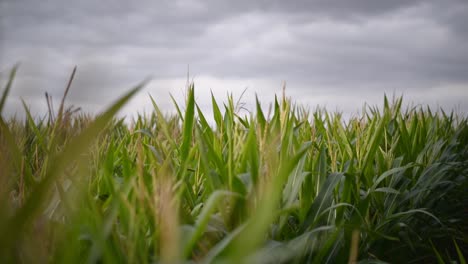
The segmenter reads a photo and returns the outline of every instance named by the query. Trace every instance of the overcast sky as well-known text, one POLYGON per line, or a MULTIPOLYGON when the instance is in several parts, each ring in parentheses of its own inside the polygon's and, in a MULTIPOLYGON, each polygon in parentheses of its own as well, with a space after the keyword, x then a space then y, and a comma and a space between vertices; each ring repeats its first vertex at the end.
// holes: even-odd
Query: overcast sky
POLYGON ((99 111, 131 87, 148 77, 154 80, 124 109, 124 115, 151 109, 149 92, 164 111, 173 111, 169 93, 182 102, 189 68, 190 79, 194 80, 199 104, 209 112, 210 101, 208 96, 212 90, 219 102, 226 99, 226 92, 231 92, 237 97, 247 88, 243 101, 249 106, 256 92, 264 105, 271 102, 275 93, 281 94, 283 80, 286 82, 286 93, 296 101, 313 109, 318 105, 348 113, 356 113, 364 103, 381 104, 384 94, 404 94, 406 103, 427 104, 468 113, 468 5, 467 0, 397 1, 354 0, 264 1, 181 0, 169 1, 126 1, 0 0, 0 69, 2 88, 8 71, 15 63, 20 62, 19 72, 5 109, 6 114, 23 113, 20 98, 24 99, 36 114, 46 113, 45 91, 53 95, 57 106, 72 69, 76 64, 79 68, 67 101, 88 111, 99 111))

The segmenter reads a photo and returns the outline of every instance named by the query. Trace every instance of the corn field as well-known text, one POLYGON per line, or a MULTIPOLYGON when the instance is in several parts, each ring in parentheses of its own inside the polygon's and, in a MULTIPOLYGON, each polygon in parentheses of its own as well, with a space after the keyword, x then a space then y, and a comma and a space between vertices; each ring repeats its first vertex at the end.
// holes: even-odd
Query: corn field
MULTIPOLYGON (((269 109, 258 100, 250 114, 241 114, 231 95, 222 104, 212 97, 212 116, 206 116, 195 101, 195 86, 188 86, 185 105, 175 105, 178 114, 165 115, 152 97, 154 109, 150 115, 139 115, 130 123, 114 115, 144 84, 130 90, 106 110, 97 116, 86 115, 64 106, 70 83, 57 113, 50 111, 43 116, 34 116, 24 102, 25 119, 0 116, 0 263, 326 263, 465 263, 468 250, 468 126, 466 116, 423 106, 407 108, 401 98, 388 99, 385 95, 381 107, 366 106, 361 114, 345 120, 342 115, 319 108, 313 112, 283 96, 275 99, 269 109)), ((4 82, 0 113, 14 84, 15 68, 4 82)))

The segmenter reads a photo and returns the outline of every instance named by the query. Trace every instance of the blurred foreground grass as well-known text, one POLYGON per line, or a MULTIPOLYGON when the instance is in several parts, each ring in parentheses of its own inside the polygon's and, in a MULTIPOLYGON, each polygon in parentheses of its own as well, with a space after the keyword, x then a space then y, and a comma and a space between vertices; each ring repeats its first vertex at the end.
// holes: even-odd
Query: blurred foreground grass
MULTIPOLYGON (((173 263, 190 262, 213 263, 342 263, 358 261, 362 263, 401 263, 466 262, 468 239, 468 130, 466 117, 422 107, 404 109, 401 97, 389 102, 385 96, 383 108, 370 107, 360 116, 344 121, 339 114, 322 110, 308 111, 283 96, 271 104, 271 114, 264 113, 258 100, 255 114, 241 117, 231 96, 221 105, 212 97, 213 117, 204 116, 194 99, 194 86, 190 85, 184 108, 177 106, 178 115, 164 116, 153 99, 154 111, 149 117, 139 115, 130 126, 114 115, 144 84, 131 90, 97 117, 86 116, 64 106, 65 98, 73 78, 73 73, 57 114, 51 110, 44 118, 33 117, 25 104, 26 120, 0 118, 0 262, 5 263, 38 263, 49 262, 72 263, 173 263)), ((15 68, 6 83, 0 103, 0 114, 15 76, 15 68)))

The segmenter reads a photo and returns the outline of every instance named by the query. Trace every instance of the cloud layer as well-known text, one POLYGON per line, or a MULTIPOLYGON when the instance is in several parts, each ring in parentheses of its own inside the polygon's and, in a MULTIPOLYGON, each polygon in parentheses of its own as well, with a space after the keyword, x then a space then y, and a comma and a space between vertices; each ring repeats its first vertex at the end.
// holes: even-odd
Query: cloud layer
POLYGON ((222 101, 227 91, 239 95, 248 87, 244 101, 250 103, 256 92, 264 103, 272 100, 273 94, 281 91, 282 82, 287 81, 287 93, 294 99, 313 108, 318 104, 350 113, 359 109, 365 101, 372 104, 380 103, 384 93, 404 94, 409 101, 468 112, 468 35, 468 2, 460 0, 436 1, 374 1, 366 0, 344 1, 333 0, 297 1, 293 4, 286 1, 217 1, 138 1, 81 1, 67 2, 56 0, 41 1, 5 0, 0 3, 0 70, 3 81, 7 70, 17 62, 21 62, 19 73, 7 105, 7 113, 22 112, 19 97, 23 98, 37 113, 45 113, 44 91, 47 91, 59 100, 73 65, 78 65, 76 80, 71 91, 69 101, 91 111, 98 111, 129 88, 150 75, 154 81, 125 108, 125 114, 151 109, 147 93, 151 94, 166 112, 172 110, 169 92, 182 102, 188 64, 191 78, 195 81, 198 97, 202 106, 208 110, 210 90, 222 101))

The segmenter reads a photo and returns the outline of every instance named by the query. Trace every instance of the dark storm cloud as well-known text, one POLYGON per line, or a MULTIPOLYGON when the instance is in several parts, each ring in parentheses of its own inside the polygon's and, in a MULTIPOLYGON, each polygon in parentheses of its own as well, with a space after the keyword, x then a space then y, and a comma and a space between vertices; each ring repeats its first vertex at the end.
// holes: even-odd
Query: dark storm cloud
MULTIPOLYGON (((357 91, 368 95, 369 101, 381 97, 384 92, 398 91, 416 95, 420 93, 435 98, 444 93, 441 103, 448 107, 467 98, 468 70, 468 50, 465 46, 468 39, 468 2, 455 0, 441 1, 377 1, 365 0, 345 1, 331 0, 301 1, 192 1, 70 1, 48 0, 43 1, 3 0, 0 4, 0 67, 1 72, 20 60, 21 65, 8 110, 18 109, 12 104, 20 96, 37 106, 46 90, 58 98, 62 93, 69 74, 74 65, 78 64, 78 73, 69 99, 72 103, 100 107, 146 77, 153 76, 155 81, 146 90, 160 98, 167 98, 168 93, 183 89, 188 64, 195 79, 212 89, 242 90, 247 86, 254 92, 265 91, 270 94, 286 79, 290 94, 301 100, 316 95, 326 101, 333 97, 354 95, 357 91)), ((149 101, 144 93, 126 109, 134 110, 149 101)))
MULTIPOLYGON (((465 73, 468 62, 468 54, 463 42, 454 37, 444 28, 433 22, 424 19, 412 20, 410 14, 405 17, 410 17, 407 21, 400 17, 385 16, 379 21, 370 21, 364 24, 353 24, 331 21, 317 22, 295 25, 279 22, 277 17, 273 16, 261 23, 257 31, 253 28, 241 30, 239 34, 234 33, 219 46, 225 46, 244 35, 249 35, 250 39, 244 41, 232 52, 220 55, 216 63, 223 65, 245 65, 234 69, 210 67, 208 68, 227 74, 231 71, 241 77, 249 77, 275 75, 281 75, 288 79, 337 84, 355 83, 359 84, 370 81, 405 84, 414 81, 425 85, 432 82, 459 81, 466 82, 468 77, 465 73), (266 29, 262 24, 270 24, 273 29, 266 29)), ((242 17, 253 25, 258 16, 242 17)), ((236 28, 231 24, 221 24, 222 28, 236 28)))
POLYGON ((209 3, 218 9, 228 13, 233 10, 238 12, 253 11, 251 10, 259 11, 289 13, 297 13, 310 14, 339 19, 348 19, 354 17, 364 16, 365 17, 379 15, 401 9, 417 5, 424 1, 409 1, 405 0, 389 1, 355 0, 348 1, 336 0, 320 0, 310 1, 306 0, 294 1, 269 0, 257 1, 252 1, 244 0, 232 2, 226 1, 218 1, 214 0, 209 3))

